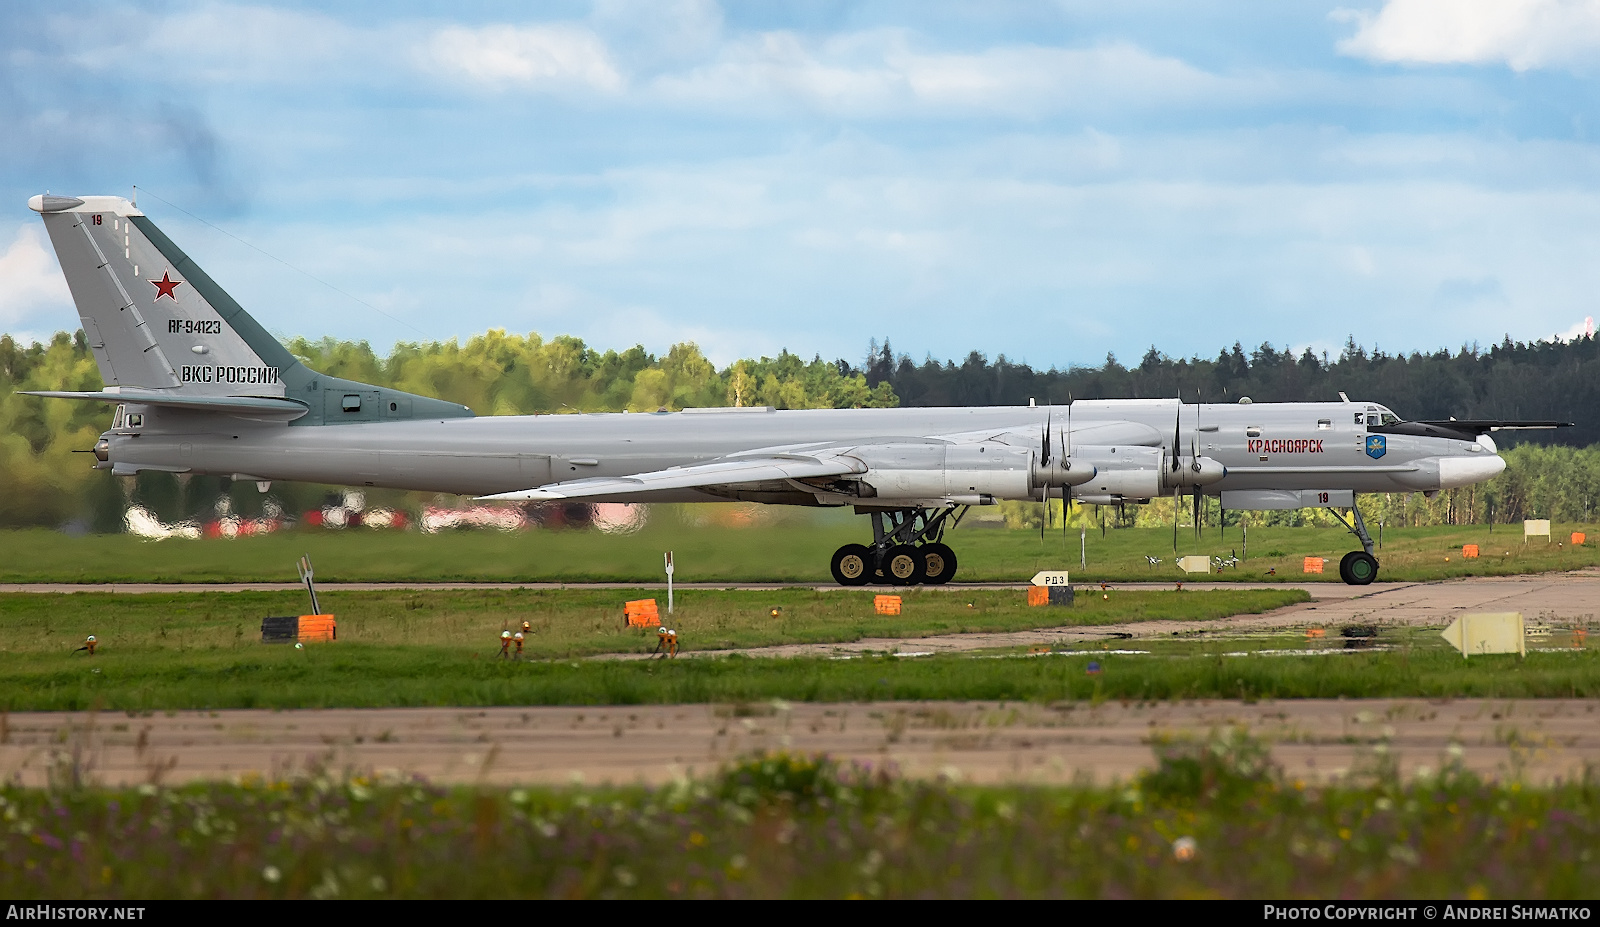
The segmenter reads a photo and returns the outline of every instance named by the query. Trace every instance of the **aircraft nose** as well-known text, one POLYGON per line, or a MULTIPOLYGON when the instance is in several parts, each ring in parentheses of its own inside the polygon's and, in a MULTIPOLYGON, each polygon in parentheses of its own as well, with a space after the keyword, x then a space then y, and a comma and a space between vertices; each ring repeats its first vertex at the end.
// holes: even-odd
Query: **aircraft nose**
POLYGON ((1447 457, 1439 459, 1439 480, 1441 489, 1450 489, 1485 481, 1498 475, 1506 469, 1506 462, 1498 455, 1476 455, 1469 457, 1447 457))

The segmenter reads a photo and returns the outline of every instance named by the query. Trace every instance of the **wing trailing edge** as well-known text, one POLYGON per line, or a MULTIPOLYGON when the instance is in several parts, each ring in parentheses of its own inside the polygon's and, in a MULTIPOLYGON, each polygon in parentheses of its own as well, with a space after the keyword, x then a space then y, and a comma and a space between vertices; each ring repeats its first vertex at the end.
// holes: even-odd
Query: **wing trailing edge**
POLYGON ((839 476, 866 472, 863 462, 845 457, 820 458, 797 455, 744 457, 613 478, 603 477, 557 483, 541 487, 479 497, 482 501, 548 501, 582 499, 650 491, 699 488, 769 481, 839 476))

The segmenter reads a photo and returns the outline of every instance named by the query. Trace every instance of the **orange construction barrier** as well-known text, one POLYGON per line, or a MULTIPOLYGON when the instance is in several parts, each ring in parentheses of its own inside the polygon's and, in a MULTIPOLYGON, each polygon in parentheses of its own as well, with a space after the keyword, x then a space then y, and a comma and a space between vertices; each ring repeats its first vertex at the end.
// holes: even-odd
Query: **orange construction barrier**
POLYGON ((1048 595, 1049 591, 1048 587, 1042 586, 1030 586, 1028 589, 1028 606, 1043 606, 1048 604, 1049 600, 1048 595))
POLYGON ((882 615, 899 615, 901 611, 902 600, 900 596, 884 595, 877 595, 874 599, 874 605, 876 613, 882 615))
POLYGON ((1579 546, 1584 544, 1586 540, 1586 534, 1582 532, 1574 532, 1571 536, 1571 543, 1576 546, 1579 546))
POLYGON ((661 623, 657 603, 655 599, 628 601, 624 603, 624 608, 627 625, 631 627, 659 627, 661 623))
POLYGON ((336 622, 333 615, 311 615, 309 616, 299 616, 297 638, 298 642, 327 641, 333 641, 337 639, 336 622))
POLYGON ((1324 566, 1323 559, 1319 557, 1305 557, 1303 561, 1303 572, 1308 574, 1313 573, 1320 574, 1324 572, 1324 566))
POLYGON ((1473 559, 1478 558, 1480 553, 1478 544, 1468 544, 1463 546, 1462 553, 1464 559, 1473 559))

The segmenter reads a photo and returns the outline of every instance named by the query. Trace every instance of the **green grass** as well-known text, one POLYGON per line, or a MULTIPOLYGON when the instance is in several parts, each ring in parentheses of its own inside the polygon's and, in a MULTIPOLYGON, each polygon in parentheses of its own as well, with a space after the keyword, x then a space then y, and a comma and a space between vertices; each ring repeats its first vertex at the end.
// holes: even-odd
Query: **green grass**
MULTIPOLYGON (((440 533, 308 529, 266 536, 224 540, 151 542, 125 535, 72 537, 46 530, 0 531, 0 582, 189 582, 294 581, 294 560, 309 552, 323 581, 661 582, 663 550, 674 550, 679 582, 829 582, 827 559, 838 546, 870 536, 866 519, 837 516, 806 524, 692 527, 664 517, 633 536, 574 530, 534 530, 512 535, 483 530, 440 533)), ((958 581, 1026 582, 1038 569, 1068 569, 1081 581, 1177 580, 1185 577, 1176 568, 1169 529, 1092 530, 1087 537, 1087 567, 1080 566, 1080 537, 1053 532, 1043 541, 1032 531, 961 527, 945 537, 961 558, 958 581), (1148 564, 1146 555, 1163 558, 1159 567, 1148 564)), ((1519 528, 1470 526, 1385 530, 1379 580, 1427 580, 1461 576, 1508 575, 1600 566, 1600 544, 1523 543, 1519 528), (1470 562, 1460 557, 1462 544, 1479 544, 1484 555, 1470 562)), ((1210 579, 1290 582, 1337 581, 1337 559, 1358 545, 1343 529, 1303 528, 1252 528, 1246 563, 1210 579), (1329 557, 1328 572, 1319 577, 1301 573, 1305 556, 1329 557)), ((1245 553, 1238 527, 1221 535, 1212 527, 1198 543, 1190 531, 1180 532, 1180 555, 1245 553)), ((1555 539, 1562 542, 1585 525, 1555 525, 1555 539)))
MULTIPOLYGON (((299 649, 259 642, 260 617, 299 613, 303 599, 291 592, 1 594, 0 598, 0 707, 6 710, 104 708, 142 710, 177 708, 533 704, 672 700, 682 684, 697 692, 689 701, 715 701, 732 680, 719 671, 708 677, 669 671, 656 682, 650 668, 613 677, 599 664, 566 661, 595 654, 649 652, 658 641, 654 629, 623 629, 620 603, 642 593, 628 590, 510 590, 430 592, 341 592, 327 595, 322 605, 340 618, 340 641, 299 649), (499 634, 525 620, 533 626, 525 662, 511 663, 497 658, 499 634), (93 657, 74 651, 89 633, 97 637, 100 651, 93 657), (613 693, 615 679, 635 679, 623 685, 635 695, 613 693)), ((961 595, 923 590, 908 590, 899 616, 876 615, 870 591, 788 589, 771 591, 687 590, 669 621, 687 652, 780 644, 846 642, 869 636, 904 639, 969 631, 1007 631, 1059 625, 1090 626, 1165 619, 1209 620, 1307 601, 1304 590, 1124 591, 1105 599, 1087 595, 1073 608, 1029 608, 1019 590, 971 590, 961 595)), ((808 685, 791 679, 757 685, 808 685)), ((683 659, 673 666, 708 662, 683 659)))
MULTIPOLYGON (((650 650, 658 643, 655 629, 625 629, 621 604, 629 599, 656 598, 665 625, 678 631, 681 649, 697 651, 802 643, 850 642, 867 637, 911 638, 964 632, 1025 630, 1042 626, 1114 624, 1165 619, 1212 620, 1236 614, 1263 612, 1310 599, 1302 589, 1175 591, 1126 590, 1108 597, 1084 594, 1072 608, 1029 607, 1019 589, 971 589, 958 593, 915 588, 901 592, 902 612, 894 616, 875 614, 873 591, 794 588, 770 590, 678 590, 675 613, 667 615, 664 594, 654 590, 577 588, 325 592, 319 604, 339 620, 338 650, 366 653, 371 649, 437 650, 441 658, 496 653, 501 630, 531 624, 527 655, 543 659, 650 650)), ((278 649, 258 641, 262 616, 300 614, 310 607, 303 592, 220 592, 115 594, 107 593, 0 594, 0 656, 35 655, 64 659, 91 633, 99 639, 98 665, 123 660, 144 661, 166 653, 198 658, 278 649)))
POLYGON ((907 781, 888 771, 781 754, 747 759, 714 777, 652 789, 457 788, 322 775, 291 782, 107 790, 81 786, 65 768, 56 789, 0 789, 0 892, 10 899, 318 898, 772 898, 971 897, 1366 899, 1588 899, 1600 874, 1600 789, 1591 779, 1544 788, 1485 783, 1447 760, 1440 772, 1403 783, 1383 761, 1341 785, 1309 788, 1285 778, 1260 746, 1236 735, 1205 744, 1158 744, 1156 767, 1132 783, 1110 787, 968 787, 941 781, 907 781))
POLYGON ((557 661, 510 663, 479 654, 425 647, 329 645, 240 651, 159 652, 88 659, 9 654, 0 656, 0 709, 151 711, 181 709, 727 703, 777 699, 825 702, 880 700, 1106 700, 1428 697, 1600 697, 1600 651, 1472 658, 1441 649, 1312 657, 1079 655, 814 658, 786 659, 739 657, 666 661, 557 661), (1091 658, 1102 664, 1099 675, 1085 673, 1091 658))
POLYGON ((924 657, 867 656, 855 659, 715 657, 720 649, 788 643, 855 641, 867 636, 899 639, 898 650, 915 651, 917 636, 1068 625, 1093 626, 1171 618, 1208 620, 1307 600, 1303 590, 1114 591, 1109 599, 1083 595, 1073 608, 1028 608, 1016 590, 912 591, 900 616, 876 616, 869 591, 686 591, 671 621, 688 652, 712 651, 701 658, 643 662, 582 659, 599 653, 647 653, 657 642, 654 631, 621 628, 620 604, 636 590, 509 590, 329 593, 325 605, 340 616, 340 641, 301 649, 259 643, 260 616, 301 611, 296 593, 0 594, 0 710, 153 710, 249 708, 715 703, 770 699, 821 701, 948 699, 1105 699, 1369 697, 1600 697, 1600 649, 1463 659, 1431 632, 1386 631, 1388 650, 1310 656, 1228 656, 1228 652, 1312 645, 1280 634, 1251 642, 1177 636, 1139 643, 1149 654, 1086 652, 1031 657, 1012 652, 924 657), (527 619, 534 627, 524 662, 497 660, 499 630, 527 619), (72 652, 90 632, 101 641, 97 656, 72 652), (1103 664, 1098 676, 1085 673, 1091 658, 1103 664))

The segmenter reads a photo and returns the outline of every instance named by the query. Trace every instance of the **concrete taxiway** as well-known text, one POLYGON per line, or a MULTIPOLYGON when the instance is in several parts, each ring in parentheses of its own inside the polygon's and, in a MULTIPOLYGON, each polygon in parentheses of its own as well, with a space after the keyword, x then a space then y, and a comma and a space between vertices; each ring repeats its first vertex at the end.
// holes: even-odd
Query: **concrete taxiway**
POLYGON ((79 778, 114 786, 250 777, 280 778, 326 771, 422 777, 443 783, 662 783, 679 776, 710 773, 728 761, 759 750, 786 749, 879 765, 889 763, 905 775, 985 782, 1067 783, 1083 776, 1098 782, 1126 780, 1154 763, 1153 744, 1164 737, 1193 738, 1236 726, 1265 742, 1290 777, 1310 782, 1381 772, 1392 758, 1400 775, 1416 776, 1456 761, 1483 775, 1538 783, 1578 777, 1600 761, 1600 703, 1588 700, 1384 700, 1216 701, 1136 704, 921 702, 818 704, 772 702, 738 705, 178 712, 149 714, 12 713, 0 731, 0 776, 34 786, 77 769, 79 778))

